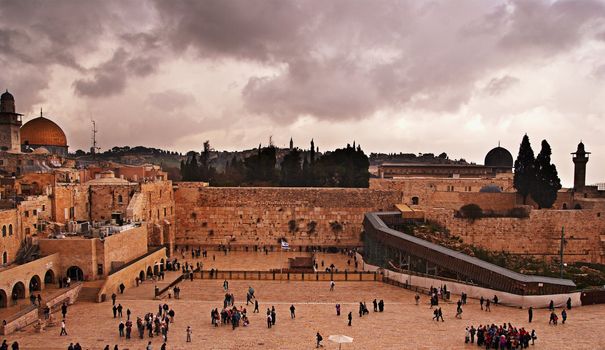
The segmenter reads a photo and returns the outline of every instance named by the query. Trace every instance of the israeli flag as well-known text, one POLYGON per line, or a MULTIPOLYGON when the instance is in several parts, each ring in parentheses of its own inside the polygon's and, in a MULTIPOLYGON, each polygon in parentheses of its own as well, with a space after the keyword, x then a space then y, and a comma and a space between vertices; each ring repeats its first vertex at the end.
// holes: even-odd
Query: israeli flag
POLYGON ((281 248, 285 250, 288 250, 289 249, 289 245, 288 242, 284 241, 282 241, 281 244, 281 248))

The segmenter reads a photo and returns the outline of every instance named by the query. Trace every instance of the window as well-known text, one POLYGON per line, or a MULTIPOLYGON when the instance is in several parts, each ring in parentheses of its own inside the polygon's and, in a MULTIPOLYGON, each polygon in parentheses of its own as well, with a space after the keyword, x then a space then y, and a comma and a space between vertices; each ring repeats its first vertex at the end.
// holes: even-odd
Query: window
POLYGON ((0 160, 0 166, 4 165, 4 160, 0 160))
POLYGON ((168 216, 167 215, 167 208, 165 208, 163 209, 164 213, 164 217, 168 216))
POLYGON ((40 210, 45 211, 45 205, 42 205, 42 209, 40 210))
POLYGON ((118 195, 118 203, 121 204, 123 203, 123 199, 122 195, 118 195))
POLYGON ((157 209, 157 217, 159 220, 160 216, 160 211, 161 210, 157 209))
POLYGON ((8 260, 8 256, 7 252, 4 252, 2 256, 2 264, 7 264, 8 260))
POLYGON ((419 203, 419 198, 417 197, 412 197, 412 205, 418 205, 419 203))
POLYGON ((37 211, 35 208, 32 212, 35 217, 37 215, 37 211))
POLYGON ((29 211, 25 211, 24 213, 25 217, 29 217, 29 211))
POLYGON ((5 225, 2 227, 2 236, 5 237, 6 237, 7 229, 5 225))
POLYGON ((8 228, 9 234, 9 236, 12 236, 13 234, 13 228, 12 224, 9 224, 9 230, 8 228))

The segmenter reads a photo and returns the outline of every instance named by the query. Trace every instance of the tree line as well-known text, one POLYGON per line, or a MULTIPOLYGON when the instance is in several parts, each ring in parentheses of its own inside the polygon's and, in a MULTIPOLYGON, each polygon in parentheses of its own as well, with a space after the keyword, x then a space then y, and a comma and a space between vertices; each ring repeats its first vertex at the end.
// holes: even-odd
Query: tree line
POLYGON ((535 157, 529 139, 526 133, 522 140, 517 158, 514 163, 514 173, 513 184, 518 193, 523 196, 523 203, 526 204, 527 198, 530 197, 537 203, 540 208, 551 208, 556 200, 558 191, 562 188, 555 164, 551 164, 551 148, 547 141, 543 140, 541 144, 541 149, 537 157, 535 157))
POLYGON ((369 159, 358 144, 349 145, 320 155, 315 146, 312 139, 309 150, 303 150, 292 147, 278 165, 277 149, 271 142, 267 147, 258 146, 255 153, 243 159, 234 156, 226 165, 223 172, 218 171, 213 167, 210 157, 212 152, 209 141, 204 142, 203 150, 199 155, 195 152, 188 153, 187 159, 181 161, 181 173, 183 181, 198 181, 209 182, 211 186, 273 186, 296 187, 369 187, 369 159))

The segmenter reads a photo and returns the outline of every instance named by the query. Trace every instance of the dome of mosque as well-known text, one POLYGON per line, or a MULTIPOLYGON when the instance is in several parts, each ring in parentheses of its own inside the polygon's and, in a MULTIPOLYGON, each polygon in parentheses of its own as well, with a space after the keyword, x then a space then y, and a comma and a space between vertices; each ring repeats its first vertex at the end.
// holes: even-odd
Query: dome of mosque
POLYGON ((66 136, 62 129, 54 122, 46 118, 41 116, 27 122, 20 128, 21 143, 25 145, 37 145, 54 146, 67 147, 67 141, 66 136))
POLYGON ((492 167, 513 168, 513 157, 509 151, 502 147, 499 146, 489 151, 485 157, 484 165, 487 166, 492 167))

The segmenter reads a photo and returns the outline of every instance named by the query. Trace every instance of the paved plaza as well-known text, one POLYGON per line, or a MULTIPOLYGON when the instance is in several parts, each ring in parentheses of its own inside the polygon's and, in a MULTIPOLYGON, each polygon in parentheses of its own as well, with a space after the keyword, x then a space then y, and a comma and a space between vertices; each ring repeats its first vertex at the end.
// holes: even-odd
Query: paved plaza
MULTIPOLYGON (((245 296, 249 286, 254 287, 260 304, 260 314, 252 314, 253 305, 247 307, 251 324, 247 327, 239 327, 234 330, 229 326, 213 327, 210 322, 210 309, 222 308, 224 293, 221 280, 196 280, 181 283, 181 300, 164 299, 176 313, 175 322, 171 324, 168 336, 168 349, 311 349, 315 347, 315 335, 317 330, 324 336, 324 349, 338 349, 338 345, 328 342, 327 337, 332 334, 344 334, 354 338, 353 344, 343 344, 343 349, 473 349, 477 347, 464 344, 464 328, 469 325, 510 322, 513 326, 536 330, 538 339, 533 349, 552 349, 559 348, 590 349, 605 348, 605 341, 600 333, 605 327, 605 306, 578 307, 569 311, 568 324, 549 327, 547 310, 535 310, 533 324, 527 324, 527 310, 495 305, 490 312, 481 311, 477 300, 472 300, 465 306, 462 320, 454 318, 456 306, 455 302, 442 304, 445 322, 433 322, 428 297, 423 295, 419 306, 415 305, 413 292, 379 282, 337 282, 335 291, 329 292, 329 282, 304 282, 232 280, 228 289, 234 294, 236 306, 245 305, 245 296), (274 305, 278 313, 276 325, 269 330, 266 325, 266 309, 274 305), (372 302, 374 298, 385 301, 385 313, 372 312, 372 302), (357 304, 365 300, 371 314, 360 318, 357 304), (186 343, 185 330, 189 324, 193 330, 192 343, 186 343), (292 303, 296 308, 296 319, 290 319, 289 308, 292 303), (347 313, 353 311, 353 325, 347 326, 347 313), (336 316, 335 303, 342 304, 341 317, 336 316)), ((118 336, 118 319, 113 319, 110 301, 103 303, 79 302, 69 308, 67 319, 67 337, 59 337, 59 327, 50 328, 41 333, 36 333, 32 326, 6 338, 11 341, 18 340, 24 349, 66 349, 70 342, 80 342, 84 349, 102 349, 107 343, 112 348, 117 343, 120 349, 144 349, 149 339, 139 340, 133 328, 133 339, 128 341, 118 336)), ((118 296, 118 303, 131 310, 135 317, 148 312, 157 312, 159 301, 151 299, 152 282, 147 282, 140 287, 133 288, 118 296)), ((246 259, 251 261, 250 269, 258 268, 267 263, 254 253, 240 253, 216 259, 227 268, 229 259, 246 259)), ((324 259, 347 263, 345 255, 326 255, 324 259)), ((152 340, 154 350, 160 349, 161 343, 159 336, 152 340)), ((277 252, 267 258, 282 261, 277 252)))

